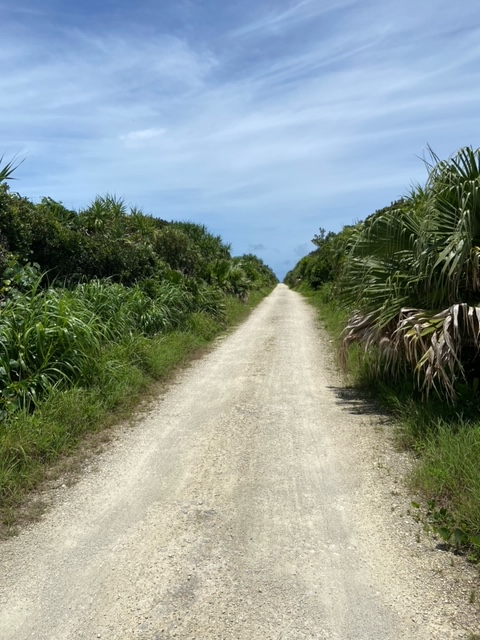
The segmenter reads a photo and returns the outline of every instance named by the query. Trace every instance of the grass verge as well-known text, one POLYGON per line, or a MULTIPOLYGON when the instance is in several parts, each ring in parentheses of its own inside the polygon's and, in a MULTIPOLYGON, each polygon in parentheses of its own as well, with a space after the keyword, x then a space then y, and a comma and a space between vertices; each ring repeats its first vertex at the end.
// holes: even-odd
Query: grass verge
POLYGON ((178 368, 195 358, 207 348, 217 336, 239 323, 271 291, 267 289, 251 293, 246 303, 232 298, 227 299, 225 320, 219 321, 206 313, 198 312, 190 315, 187 330, 170 332, 150 338, 137 335, 130 336, 118 343, 104 348, 91 373, 89 386, 79 386, 54 392, 32 413, 18 413, 3 422, 0 432, 0 538, 14 533, 19 520, 20 507, 28 494, 44 480, 58 461, 78 450, 79 445, 90 437, 129 417, 142 399, 158 390, 158 383, 166 382, 178 368))
MULTIPOLYGON (((427 528, 453 549, 466 553, 472 561, 480 562, 480 433, 480 401, 471 397, 465 398, 462 403, 454 407, 433 396, 429 401, 423 400, 408 380, 399 380, 391 384, 380 376, 372 354, 363 354, 359 346, 353 345, 348 352, 346 372, 348 383, 363 393, 365 397, 376 402, 380 411, 387 411, 395 420, 398 446, 414 451, 416 463, 409 479, 410 490, 418 497, 419 503, 413 503, 421 512, 427 528)), ((320 319, 334 341, 338 354, 341 349, 341 335, 348 312, 337 304, 330 288, 327 284, 323 289, 314 292, 306 288, 299 290, 318 310, 320 319)))

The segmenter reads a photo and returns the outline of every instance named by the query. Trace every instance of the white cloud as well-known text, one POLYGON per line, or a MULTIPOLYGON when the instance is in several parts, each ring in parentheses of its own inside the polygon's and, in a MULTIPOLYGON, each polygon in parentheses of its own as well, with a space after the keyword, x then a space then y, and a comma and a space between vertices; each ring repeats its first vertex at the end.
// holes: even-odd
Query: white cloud
POLYGON ((119 136, 119 139, 126 143, 139 143, 151 141, 159 138, 166 134, 167 129, 161 128, 148 128, 150 129, 135 130, 119 136))

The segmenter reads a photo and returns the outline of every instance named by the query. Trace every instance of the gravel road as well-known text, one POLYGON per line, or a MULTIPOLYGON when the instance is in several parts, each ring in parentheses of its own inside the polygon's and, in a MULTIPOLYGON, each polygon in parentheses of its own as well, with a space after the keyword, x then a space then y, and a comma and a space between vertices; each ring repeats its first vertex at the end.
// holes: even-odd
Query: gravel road
POLYGON ((111 640, 223 639, 234 640, 293 640, 307 638, 339 640, 468 639, 478 628, 478 606, 468 603, 478 585, 477 574, 461 559, 441 551, 426 540, 415 541, 420 526, 408 515, 408 497, 397 478, 406 459, 392 449, 387 422, 373 415, 344 388, 330 355, 328 340, 316 325, 314 310, 297 294, 280 285, 235 332, 220 341, 210 353, 184 371, 132 428, 121 428, 115 441, 86 468, 74 487, 55 489, 52 507, 41 521, 0 545, 0 639, 60 640, 105 638, 111 640))

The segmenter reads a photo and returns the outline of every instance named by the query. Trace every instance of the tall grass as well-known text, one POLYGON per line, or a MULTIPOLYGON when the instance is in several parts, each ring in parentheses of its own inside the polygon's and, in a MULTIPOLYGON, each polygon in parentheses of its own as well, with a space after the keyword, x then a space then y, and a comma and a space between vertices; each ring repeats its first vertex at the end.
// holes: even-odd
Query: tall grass
POLYGON ((199 290, 195 295, 184 288, 168 282, 156 285, 153 298, 138 285, 128 288, 122 285, 98 281, 92 281, 69 290, 53 289, 41 290, 35 282, 28 292, 10 297, 3 305, 0 320, 0 416, 4 417, 18 410, 30 410, 54 391, 76 384, 88 385, 103 349, 134 336, 153 336, 188 327, 190 316, 196 311, 220 319, 224 315, 223 294, 209 293, 199 290))
POLYGON ((472 535, 479 536, 480 530, 480 475, 478 467, 480 456, 480 422, 472 423, 459 419, 454 429, 447 421, 438 421, 436 430, 432 430, 423 438, 420 459, 412 475, 412 487, 436 500, 437 504, 443 506, 454 519, 454 523, 472 535))
POLYGON ((71 292, 72 297, 81 299, 85 306, 101 320, 105 327, 110 339, 116 339, 127 334, 138 333, 145 335, 151 335, 172 330, 184 325, 187 314, 193 311, 195 307, 195 300, 191 293, 184 289, 169 282, 157 284, 154 291, 154 296, 148 295, 141 286, 128 287, 118 284, 94 280, 78 286, 71 292))
POLYGON ((106 338, 106 331, 99 317, 84 304, 80 297, 56 290, 41 291, 35 285, 27 294, 13 296, 3 304, 0 316, 0 418, 18 410, 29 410, 51 392, 85 379, 92 363, 97 357, 106 338))

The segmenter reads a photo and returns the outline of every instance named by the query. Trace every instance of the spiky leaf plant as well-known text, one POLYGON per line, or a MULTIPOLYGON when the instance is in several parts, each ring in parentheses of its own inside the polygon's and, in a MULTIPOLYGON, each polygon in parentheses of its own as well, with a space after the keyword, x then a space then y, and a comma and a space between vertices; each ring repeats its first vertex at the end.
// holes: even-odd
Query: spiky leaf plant
POLYGON ((453 402, 456 397, 455 387, 457 382, 466 380, 471 382, 480 377, 479 347, 480 343, 480 149, 464 148, 449 160, 441 161, 433 153, 426 188, 417 188, 397 207, 388 208, 359 225, 352 241, 341 281, 341 292, 345 300, 356 309, 346 329, 344 344, 359 342, 378 351, 378 366, 384 374, 394 376, 411 370, 426 395, 434 388, 453 402))
POLYGON ((3 161, 4 156, 2 155, 0 158, 0 182, 13 179, 12 176, 13 173, 23 161, 23 160, 15 164, 15 158, 11 161, 1 166, 3 161))

